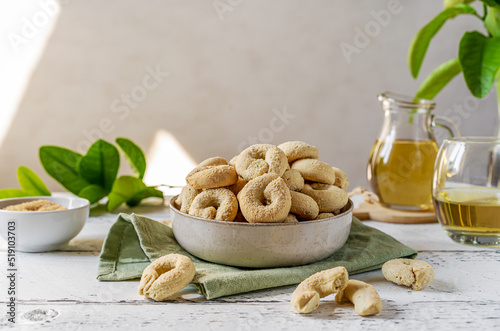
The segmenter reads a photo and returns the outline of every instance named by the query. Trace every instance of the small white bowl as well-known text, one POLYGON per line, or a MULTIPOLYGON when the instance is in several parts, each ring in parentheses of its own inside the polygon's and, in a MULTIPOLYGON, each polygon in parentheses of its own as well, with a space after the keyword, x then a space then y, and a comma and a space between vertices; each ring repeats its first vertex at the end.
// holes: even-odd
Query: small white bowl
POLYGON ((62 197, 42 196, 40 197, 29 197, 6 199, 0 200, 0 234, 8 243, 15 241, 15 247, 16 251, 27 252, 40 252, 56 250, 64 246, 81 231, 89 215, 89 204, 88 200, 76 197, 62 197), (8 206, 40 199, 47 200, 61 205, 67 208, 66 210, 48 211, 14 211, 2 210, 8 206), (15 234, 15 240, 9 240, 11 236, 12 232, 15 234))
POLYGON ((345 243, 349 235, 352 219, 353 203, 349 199, 347 211, 331 218, 293 223, 255 223, 227 222, 205 219, 180 212, 173 203, 175 196, 170 203, 171 216, 174 235, 179 244, 188 252, 200 258, 211 262, 233 266, 258 268, 281 267, 308 264, 326 258, 341 248, 345 243))

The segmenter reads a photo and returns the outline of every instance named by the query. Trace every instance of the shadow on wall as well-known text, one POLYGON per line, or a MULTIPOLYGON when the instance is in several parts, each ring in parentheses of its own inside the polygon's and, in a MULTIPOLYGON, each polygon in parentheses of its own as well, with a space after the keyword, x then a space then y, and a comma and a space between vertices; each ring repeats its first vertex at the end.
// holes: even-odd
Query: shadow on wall
POLYGON ((403 11, 364 48, 347 61, 339 45, 353 40, 353 27, 362 26, 371 21, 370 10, 376 5, 369 1, 308 3, 301 1, 248 1, 224 10, 209 1, 124 1, 73 0, 64 2, 58 21, 35 71, 9 130, 0 147, 0 186, 16 186, 15 169, 20 165, 28 166, 40 174, 52 190, 61 188, 47 178, 37 158, 40 145, 58 145, 83 152, 95 139, 102 138, 111 141, 120 136, 130 138, 147 151, 157 153, 150 160, 161 158, 164 166, 157 168, 154 173, 177 174, 174 164, 179 162, 180 155, 152 146, 156 135, 171 135, 187 155, 182 161, 185 165, 218 155, 229 159, 252 143, 279 143, 289 140, 302 140, 319 147, 321 159, 347 171, 353 185, 365 184, 365 166, 369 151, 383 121, 375 95, 383 90, 394 88, 403 93, 414 90, 415 85, 409 74, 394 82, 394 71, 406 72, 406 44, 397 40, 409 40, 421 22, 407 22, 404 18, 429 12, 428 7, 403 11))

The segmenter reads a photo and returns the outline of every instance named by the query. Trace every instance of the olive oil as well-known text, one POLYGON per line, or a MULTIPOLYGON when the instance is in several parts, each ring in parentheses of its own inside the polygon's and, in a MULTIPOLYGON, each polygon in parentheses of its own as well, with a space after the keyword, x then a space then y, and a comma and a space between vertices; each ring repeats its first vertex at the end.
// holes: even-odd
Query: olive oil
POLYGON ((437 144, 431 140, 418 141, 404 140, 397 140, 391 141, 387 140, 383 142, 377 141, 373 147, 369 158, 367 170, 367 177, 373 190, 379 197, 382 203, 392 208, 412 210, 424 210, 433 209, 431 189, 434 164, 438 149, 437 144))
POLYGON ((437 215, 444 229, 456 233, 467 235, 483 236, 488 234, 497 235, 500 233, 500 190, 497 188, 473 187, 463 187, 459 188, 446 189, 437 193, 435 199, 437 215))

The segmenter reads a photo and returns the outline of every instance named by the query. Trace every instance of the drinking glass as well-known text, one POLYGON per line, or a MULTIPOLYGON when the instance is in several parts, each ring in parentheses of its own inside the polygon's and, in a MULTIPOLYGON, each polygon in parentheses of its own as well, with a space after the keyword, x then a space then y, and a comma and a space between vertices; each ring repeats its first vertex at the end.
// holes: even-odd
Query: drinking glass
POLYGON ((434 170, 432 188, 433 200, 438 219, 445 231, 454 241, 466 244, 499 246, 500 240, 500 139, 496 137, 462 137, 445 139, 438 152, 434 170))

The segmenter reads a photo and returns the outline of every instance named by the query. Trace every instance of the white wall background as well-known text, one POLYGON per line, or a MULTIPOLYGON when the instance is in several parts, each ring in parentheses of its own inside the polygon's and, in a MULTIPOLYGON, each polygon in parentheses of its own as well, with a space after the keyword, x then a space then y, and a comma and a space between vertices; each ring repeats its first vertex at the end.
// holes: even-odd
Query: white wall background
MULTIPOLYGON (((17 187, 15 172, 19 165, 28 166, 41 175, 50 188, 58 190, 60 186, 45 174, 38 160, 38 147, 50 144, 83 150, 98 136, 110 141, 120 136, 130 137, 148 152, 149 160, 156 174, 149 182, 181 182, 189 164, 216 155, 230 158, 255 137, 262 142, 277 144, 289 140, 303 140, 320 148, 320 159, 346 170, 353 185, 366 185, 365 167, 369 151, 380 130, 383 112, 376 98, 378 93, 386 90, 413 95, 424 76, 434 67, 457 54, 458 42, 463 31, 481 28, 480 22, 471 17, 459 17, 448 23, 431 44, 419 82, 412 79, 406 63, 407 48, 416 31, 441 10, 442 1, 428 0, 417 1, 403 0, 382 26, 373 16, 373 12, 387 11, 397 1, 283 0, 192 0, 65 0, 45 24, 42 19, 43 5, 52 0, 28 1, 18 4, 4 1, 0 5, 0 86, 4 92, 0 102, 0 112, 4 119, 0 128, 0 187, 17 187), (344 42, 353 45, 359 29, 372 28, 368 41, 347 59, 339 46, 344 42), (36 33, 15 48, 11 40, 13 34, 22 35, 28 21, 39 24, 36 33), (153 144, 160 133, 174 138, 180 148, 186 152, 187 160, 175 147, 153 144), (284 109, 293 117, 284 122, 274 119, 284 109), (156 69, 166 74, 155 81, 147 77, 156 69), (218 12, 213 4, 225 5, 226 12, 218 12), (161 154, 153 157, 153 150, 161 154)), ((453 117, 465 135, 490 135, 496 132, 496 99, 494 95, 464 112, 458 110, 471 98, 460 76, 437 99, 436 113, 453 117)))

